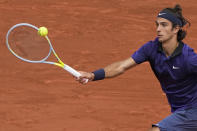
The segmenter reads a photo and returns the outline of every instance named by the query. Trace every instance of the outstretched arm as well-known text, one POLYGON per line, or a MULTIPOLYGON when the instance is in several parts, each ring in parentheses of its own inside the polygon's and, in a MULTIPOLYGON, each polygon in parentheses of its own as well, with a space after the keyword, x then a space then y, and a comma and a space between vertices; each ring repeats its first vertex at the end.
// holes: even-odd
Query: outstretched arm
POLYGON ((109 65, 104 68, 105 74, 105 78, 109 78, 117 76, 123 73, 128 69, 136 65, 135 61, 130 57, 131 58, 129 58, 125 60, 113 63, 109 65))
MULTIPOLYGON (((102 70, 104 73, 104 78, 111 78, 119 75, 123 73, 127 70, 135 66, 136 65, 137 65, 135 61, 130 57, 131 58, 128 58, 124 60, 113 63, 107 66, 103 69, 102 68, 101 73, 102 75, 102 70)), ((99 75, 97 74, 101 75, 99 73, 86 72, 80 71, 81 75, 82 76, 78 79, 77 79, 80 83, 85 84, 85 82, 84 78, 89 79, 89 81, 96 80, 94 79, 99 77, 95 75, 99 75)))

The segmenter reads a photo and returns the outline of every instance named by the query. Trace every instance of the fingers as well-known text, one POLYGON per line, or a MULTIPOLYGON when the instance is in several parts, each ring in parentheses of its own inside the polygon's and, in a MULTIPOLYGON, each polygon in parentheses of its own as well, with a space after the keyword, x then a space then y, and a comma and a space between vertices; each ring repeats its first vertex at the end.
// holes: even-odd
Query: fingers
POLYGON ((89 78, 85 76, 81 76, 75 79, 77 80, 77 81, 82 84, 87 84, 90 80, 91 79, 87 79, 89 78))
POLYGON ((85 84, 87 84, 88 80, 89 79, 82 79, 80 83, 85 84))
POLYGON ((92 73, 79 71, 79 72, 81 75, 81 76, 77 78, 75 76, 76 81, 77 81, 82 84, 85 84, 89 82, 90 81, 92 81, 93 77, 92 73))
POLYGON ((75 76, 76 81, 77 81, 82 84, 85 84, 89 82, 87 81, 91 81, 89 79, 81 77, 76 78, 75 76))

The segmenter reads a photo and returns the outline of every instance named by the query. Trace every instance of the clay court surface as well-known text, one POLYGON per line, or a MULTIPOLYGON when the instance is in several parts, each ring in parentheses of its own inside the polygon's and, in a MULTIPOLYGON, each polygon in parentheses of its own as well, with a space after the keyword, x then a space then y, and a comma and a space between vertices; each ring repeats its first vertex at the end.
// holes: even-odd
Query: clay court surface
POLYGON ((148 63, 144 63, 128 71, 124 74, 113 79, 108 79, 103 81, 91 82, 86 85, 82 85, 76 82, 71 75, 62 69, 51 65, 26 63, 16 58, 9 52, 5 44, 5 36, 9 28, 15 24, 25 22, 33 24, 37 26, 46 26, 49 30, 49 36, 56 51, 63 61, 78 70, 91 71, 98 69, 116 61, 126 59, 136 50, 146 42, 155 38, 155 19, 159 11, 166 7, 172 7, 178 2, 182 5, 183 13, 190 21, 192 25, 188 32, 188 36, 184 41, 197 50, 197 5, 196 0, 145 0, 48 0, 0 0, 0 98, 0 131, 146 131, 150 128, 152 123, 156 123, 170 114, 170 108, 157 80, 151 70, 148 63))

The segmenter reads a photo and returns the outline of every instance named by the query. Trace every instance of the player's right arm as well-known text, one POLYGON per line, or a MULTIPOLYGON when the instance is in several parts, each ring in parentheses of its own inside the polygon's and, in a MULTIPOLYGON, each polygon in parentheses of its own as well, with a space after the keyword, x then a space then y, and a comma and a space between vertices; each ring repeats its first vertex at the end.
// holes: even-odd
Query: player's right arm
POLYGON ((100 80, 106 78, 110 78, 115 77, 119 75, 124 73, 127 70, 133 67, 138 64, 142 63, 149 60, 154 51, 156 51, 158 48, 157 44, 154 43, 158 43, 158 39, 157 38, 153 41, 150 41, 145 44, 142 46, 136 51, 132 54, 132 56, 124 60, 113 63, 109 65, 102 69, 97 70, 92 73, 93 72, 79 72, 81 73, 81 77, 77 78, 77 79, 80 83, 84 84, 86 83, 84 78, 89 79, 89 81, 96 80, 100 80))
POLYGON ((113 63, 98 71, 96 72, 98 73, 86 72, 80 71, 81 75, 78 79, 77 79, 80 83, 85 84, 84 78, 89 79, 89 81, 95 80, 95 77, 99 77, 94 75, 99 75, 97 74, 102 75, 104 72, 104 78, 110 78, 115 77, 119 75, 124 73, 127 70, 135 66, 136 65, 138 64, 132 59, 134 58, 130 57, 124 60, 113 63))

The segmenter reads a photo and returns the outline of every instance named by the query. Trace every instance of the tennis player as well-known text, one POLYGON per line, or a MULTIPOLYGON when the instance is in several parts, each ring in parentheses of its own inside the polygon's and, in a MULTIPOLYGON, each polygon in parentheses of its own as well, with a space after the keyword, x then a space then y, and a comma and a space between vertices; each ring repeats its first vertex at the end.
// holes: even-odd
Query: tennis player
POLYGON ((155 75, 158 79, 161 85, 162 89, 166 95, 171 108, 171 115, 167 117, 158 123, 152 125, 151 131, 197 131, 197 55, 194 50, 182 41, 186 36, 186 32, 184 29, 184 27, 191 24, 182 16, 182 10, 179 4, 172 8, 166 8, 160 11, 156 19, 157 33, 157 38, 154 40, 146 43, 127 59, 114 63, 102 69, 97 70, 93 72, 79 72, 83 75, 78 79, 77 79, 80 83, 85 84, 84 77, 92 81, 101 80, 105 78, 111 78, 119 75, 123 73, 127 70, 143 62, 148 61, 155 75))

